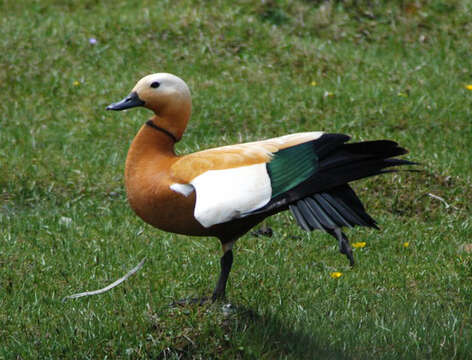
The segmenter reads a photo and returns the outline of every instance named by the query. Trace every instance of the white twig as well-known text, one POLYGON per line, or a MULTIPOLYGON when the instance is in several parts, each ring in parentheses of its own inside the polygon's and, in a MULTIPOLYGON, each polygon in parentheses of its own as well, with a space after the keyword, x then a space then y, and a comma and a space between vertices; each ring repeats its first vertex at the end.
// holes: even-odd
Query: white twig
POLYGON ((132 269, 125 275, 111 284, 101 289, 92 291, 88 291, 67 296, 63 298, 63 302, 69 299, 73 299, 82 297, 87 296, 95 295, 104 293, 117 286, 128 279, 131 276, 142 268, 145 262, 146 258, 147 257, 144 257, 139 264, 132 269))
POLYGON ((456 207, 451 205, 447 203, 445 199, 439 196, 435 195, 431 193, 427 193, 428 197, 429 195, 430 197, 440 201, 445 205, 446 209, 450 208, 457 209, 456 207))

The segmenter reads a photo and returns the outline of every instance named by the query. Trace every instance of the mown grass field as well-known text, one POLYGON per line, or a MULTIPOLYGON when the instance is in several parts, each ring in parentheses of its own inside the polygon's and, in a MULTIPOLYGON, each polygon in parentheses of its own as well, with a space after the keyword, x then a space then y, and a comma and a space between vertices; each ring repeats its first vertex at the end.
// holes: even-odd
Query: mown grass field
POLYGON ((0 359, 73 358, 240 359, 392 359, 405 358, 464 359, 472 357, 472 169, 472 92, 465 87, 472 82, 472 5, 469 1, 423 0, 395 2, 369 1, 217 1, 17 1, 7 0, 0 3, 0 349, 0 359), (357 182, 354 187, 382 230, 349 229, 350 240, 367 242, 364 248, 355 249, 356 267, 350 268, 331 237, 317 232, 309 234, 301 231, 287 212, 265 222, 275 232, 271 238, 248 234, 238 241, 227 296, 235 311, 224 315, 221 303, 200 307, 171 308, 167 305, 174 299, 208 294, 214 286, 219 269, 220 247, 216 239, 179 236, 155 230, 138 219, 127 205, 123 181, 124 162, 131 139, 150 114, 145 108, 123 113, 106 113, 105 106, 124 97, 140 77, 152 72, 171 72, 186 80, 193 92, 193 118, 177 152, 184 153, 226 144, 312 130, 348 133, 356 140, 390 138, 411 150, 408 158, 422 163, 422 173, 400 173, 357 182), (61 302, 65 295, 106 286, 147 256, 145 267, 121 286, 99 296, 61 302), (451 206, 431 197, 428 193, 441 197, 451 206), (331 272, 342 272, 342 276, 333 280, 331 272))

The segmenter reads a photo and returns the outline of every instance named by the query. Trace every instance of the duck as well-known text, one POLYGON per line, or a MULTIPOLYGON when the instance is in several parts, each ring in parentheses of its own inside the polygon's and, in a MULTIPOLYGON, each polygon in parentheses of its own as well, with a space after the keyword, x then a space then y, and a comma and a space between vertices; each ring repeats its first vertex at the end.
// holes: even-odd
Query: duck
POLYGON ((215 237, 221 242, 222 250, 219 276, 211 296, 200 299, 200 303, 225 299, 227 281, 233 264, 233 245, 242 236, 269 216, 289 210, 298 225, 305 231, 320 230, 332 235, 339 245, 339 251, 347 257, 351 266, 355 264, 351 246, 343 229, 358 226, 378 228, 376 221, 371 217, 350 185, 352 181, 395 171, 399 166, 415 164, 399 157, 408 151, 391 140, 351 142, 348 135, 318 131, 295 133, 258 141, 224 146, 181 155, 176 155, 175 146, 182 138, 192 113, 192 101, 189 87, 181 78, 169 73, 155 73, 142 77, 123 100, 111 104, 105 109, 117 111, 143 106, 153 112, 153 116, 142 125, 130 145, 125 164, 125 183, 128 201, 132 209, 142 220, 156 228, 167 232, 192 236, 215 237))

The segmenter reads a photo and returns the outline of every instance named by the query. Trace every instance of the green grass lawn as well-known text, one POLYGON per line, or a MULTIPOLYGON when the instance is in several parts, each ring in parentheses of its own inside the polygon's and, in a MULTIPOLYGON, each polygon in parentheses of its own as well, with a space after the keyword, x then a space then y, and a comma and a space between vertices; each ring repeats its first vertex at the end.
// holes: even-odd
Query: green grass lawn
POLYGON ((201 1, 124 1, 5 0, 0 7, 0 359, 73 358, 238 359, 390 359, 407 358, 463 359, 472 357, 472 219, 472 91, 465 86, 472 83, 472 4, 467 0, 355 1, 201 1), (129 143, 150 113, 143 109, 120 114, 105 112, 105 106, 126 96, 139 78, 152 72, 172 72, 187 81, 193 93, 193 116, 183 140, 177 147, 178 153, 304 131, 320 130, 350 134, 355 140, 390 138, 411 150, 407 158, 422 163, 422 173, 400 173, 357 182, 354 187, 370 212, 378 221, 382 231, 356 229, 347 231, 351 241, 366 241, 366 247, 355 249, 357 266, 351 269, 332 238, 319 232, 304 233, 287 212, 271 218, 263 224, 274 229, 272 238, 247 235, 238 241, 227 294, 234 310, 224 314, 221 303, 199 307, 169 308, 171 300, 211 293, 219 271, 220 246, 216 239, 179 236, 158 231, 142 222, 128 206, 123 182, 124 163, 129 143), (104 287, 134 267, 146 255, 148 260, 141 272, 107 294, 62 302, 64 295, 104 287), (443 197, 449 206, 427 194, 443 197), (335 280, 330 275, 333 271, 343 275, 335 280))

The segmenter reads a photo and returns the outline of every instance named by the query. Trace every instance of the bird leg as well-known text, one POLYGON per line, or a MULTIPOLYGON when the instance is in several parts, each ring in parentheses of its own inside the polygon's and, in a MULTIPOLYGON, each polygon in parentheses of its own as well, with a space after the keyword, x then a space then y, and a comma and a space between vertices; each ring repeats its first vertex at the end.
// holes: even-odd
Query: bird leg
POLYGON ((233 255, 231 247, 230 249, 226 251, 220 260, 221 270, 217 284, 215 289, 212 295, 212 301, 214 302, 218 300, 224 299, 225 295, 226 284, 230 273, 233 261, 233 255))
POLYGON ((194 298, 178 300, 170 304, 171 307, 179 306, 192 305, 203 305, 209 302, 209 301, 214 302, 218 300, 224 299, 225 295, 226 284, 231 270, 233 260, 233 256, 232 249, 233 242, 223 244, 224 255, 221 257, 220 262, 221 269, 218 281, 214 291, 211 297, 194 298))
POLYGON ((345 256, 349 259, 351 267, 352 266, 354 266, 354 260, 351 245, 350 247, 349 241, 345 234, 340 230, 342 229, 337 227, 335 228, 334 229, 334 234, 338 240, 339 244, 339 249, 341 253, 347 255, 345 256))

